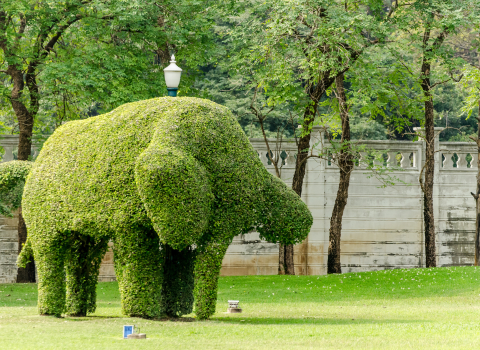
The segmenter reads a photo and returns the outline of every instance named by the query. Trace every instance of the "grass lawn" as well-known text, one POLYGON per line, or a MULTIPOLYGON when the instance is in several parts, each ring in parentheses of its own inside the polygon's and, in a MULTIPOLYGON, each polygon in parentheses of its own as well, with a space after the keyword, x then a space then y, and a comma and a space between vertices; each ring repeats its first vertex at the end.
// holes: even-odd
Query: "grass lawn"
POLYGON ((363 348, 386 349, 471 349, 480 347, 480 268, 470 267, 398 270, 325 276, 264 276, 220 277, 217 313, 208 321, 157 321, 122 317, 120 310, 120 301, 117 283, 111 282, 98 284, 98 306, 95 314, 84 318, 71 317, 67 318, 38 317, 36 306, 37 293, 35 284, 0 285, 0 349, 196 349, 288 349, 321 348, 342 349, 363 348), (140 332, 148 334, 146 340, 122 340, 122 326, 131 324, 140 327, 140 332), (228 299, 238 299, 243 310, 242 314, 226 314, 228 299))

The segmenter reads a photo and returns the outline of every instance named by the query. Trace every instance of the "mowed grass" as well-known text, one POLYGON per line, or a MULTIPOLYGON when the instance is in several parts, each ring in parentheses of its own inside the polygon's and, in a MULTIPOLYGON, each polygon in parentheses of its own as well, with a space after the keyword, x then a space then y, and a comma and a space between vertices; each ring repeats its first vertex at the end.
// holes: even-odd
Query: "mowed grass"
POLYGON ((84 318, 71 317, 59 318, 38 316, 36 306, 36 285, 30 284, 0 285, 0 349, 269 349, 353 349, 477 349, 480 343, 480 268, 470 267, 398 270, 323 276, 264 276, 220 277, 217 312, 209 321, 191 321, 192 314, 187 321, 151 320, 122 317, 117 283, 98 283, 98 307, 95 314, 84 318), (123 340, 122 325, 134 325, 147 335, 147 340, 123 340), (228 299, 238 299, 243 310, 242 314, 226 314, 228 299))

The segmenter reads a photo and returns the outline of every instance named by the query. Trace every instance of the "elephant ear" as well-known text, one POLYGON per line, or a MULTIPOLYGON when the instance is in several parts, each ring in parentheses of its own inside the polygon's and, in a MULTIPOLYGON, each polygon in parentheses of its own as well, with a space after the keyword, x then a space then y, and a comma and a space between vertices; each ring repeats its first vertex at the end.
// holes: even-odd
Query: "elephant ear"
POLYGON ((23 190, 26 178, 30 171, 33 165, 33 162, 27 161, 11 161, 0 164, 0 215, 12 216, 14 211, 20 207, 22 198, 23 190))
POLYGON ((203 165, 188 152, 170 145, 166 145, 154 139, 149 146, 138 158, 136 162, 135 173, 136 185, 148 215, 162 243, 167 244, 176 250, 181 250, 197 242, 206 230, 209 222, 214 195, 211 190, 209 175, 203 165))

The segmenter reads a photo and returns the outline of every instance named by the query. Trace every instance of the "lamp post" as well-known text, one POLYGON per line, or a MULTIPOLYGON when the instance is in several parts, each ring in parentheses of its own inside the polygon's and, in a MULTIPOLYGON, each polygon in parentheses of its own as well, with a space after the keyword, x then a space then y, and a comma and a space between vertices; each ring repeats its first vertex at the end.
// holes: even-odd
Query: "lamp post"
POLYGON ((170 63, 170 65, 164 69, 165 80, 168 92, 168 96, 175 97, 176 97, 181 76, 182 69, 180 68, 176 65, 175 57, 176 56, 172 55, 170 63))

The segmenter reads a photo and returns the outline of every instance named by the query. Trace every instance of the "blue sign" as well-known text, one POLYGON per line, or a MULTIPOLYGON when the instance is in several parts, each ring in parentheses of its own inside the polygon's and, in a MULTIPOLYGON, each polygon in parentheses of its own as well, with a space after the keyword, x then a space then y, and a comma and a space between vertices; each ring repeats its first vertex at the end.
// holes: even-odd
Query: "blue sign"
POLYGON ((124 326, 123 331, 123 336, 125 339, 129 336, 127 335, 133 334, 134 326, 124 326))

